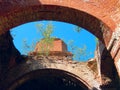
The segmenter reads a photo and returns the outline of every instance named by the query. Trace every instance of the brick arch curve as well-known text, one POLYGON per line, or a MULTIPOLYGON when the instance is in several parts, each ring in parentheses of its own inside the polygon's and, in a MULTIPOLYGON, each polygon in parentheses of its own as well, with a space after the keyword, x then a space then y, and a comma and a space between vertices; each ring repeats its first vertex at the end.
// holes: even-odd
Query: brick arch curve
POLYGON ((97 83, 94 79, 90 80, 85 77, 82 77, 81 74, 83 75, 85 72, 80 71, 81 72, 80 73, 76 73, 76 72, 80 72, 79 71, 76 71, 75 68, 71 68, 69 71, 68 68, 70 66, 66 66, 66 65, 64 62, 60 67, 58 63, 51 62, 50 61, 48 66, 47 63, 43 61, 43 62, 30 59, 28 60, 27 61, 20 64, 19 64, 13 68, 8 71, 6 77, 2 77, 4 78, 2 82, 1 81, 0 86, 3 86, 1 87, 0 88, 2 90, 13 90, 17 87, 21 86, 25 82, 32 79, 38 78, 38 79, 43 77, 43 76, 47 77, 49 76, 53 77, 53 78, 57 76, 58 77, 63 77, 67 78, 68 81, 69 79, 73 81, 73 83, 75 79, 75 83, 79 84, 82 87, 86 89, 84 90, 88 90, 94 88, 98 88, 98 86, 96 86, 96 84, 91 81, 95 81, 97 83), (43 64, 45 64, 46 63, 45 67, 43 64))
MULTIPOLYGON (((109 42, 111 37, 112 31, 115 27, 115 24, 113 20, 108 16, 104 13, 103 14, 104 10, 100 9, 93 4, 88 3, 83 0, 79 1, 77 0, 73 1, 67 0, 30 0, 29 1, 23 0, 13 0, 9 1, 1 1, 0 6, 1 6, 0 11, 0 31, 3 32, 21 24, 33 21, 40 20, 50 20, 61 21, 71 23, 82 27, 86 29, 92 33, 100 39, 104 44, 108 45, 108 41, 109 42), (107 30, 100 30, 104 28, 103 27, 107 28, 107 30), (109 37, 109 38, 106 39, 106 37, 109 37), (90 9, 91 7, 91 11, 90 9), (107 36, 106 35, 107 32, 107 36), (103 38, 104 36, 104 40, 103 38)), ((100 4, 99 2, 98 5, 100 4)), ((96 3, 95 1, 94 3, 96 3)))
MULTIPOLYGON (((41 69, 39 70, 35 70, 28 73, 24 75, 18 79, 13 83, 12 84, 9 88, 9 90, 16 90, 14 89, 19 88, 27 82, 29 82, 29 81, 37 79, 37 80, 41 78, 41 79, 46 78, 50 78, 48 79, 53 78, 57 78, 63 80, 61 79, 65 79, 69 81, 67 82, 71 81, 82 88, 82 90, 84 89, 85 90, 91 89, 93 87, 89 86, 89 84, 85 82, 87 81, 85 81, 73 74, 62 70, 56 69, 41 69), (19 84, 16 84, 17 83, 19 84)), ((47 82, 46 79, 45 81, 47 82)))

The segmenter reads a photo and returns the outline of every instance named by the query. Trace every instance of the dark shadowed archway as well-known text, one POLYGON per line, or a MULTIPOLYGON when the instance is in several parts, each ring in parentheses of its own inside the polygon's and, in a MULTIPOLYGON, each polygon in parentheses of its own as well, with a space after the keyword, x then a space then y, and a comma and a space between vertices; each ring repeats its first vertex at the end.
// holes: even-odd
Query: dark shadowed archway
POLYGON ((9 90, 42 90, 40 89, 45 90, 74 90, 72 89, 77 90, 87 90, 91 88, 87 83, 75 75, 71 73, 61 70, 53 69, 39 69, 41 70, 37 70, 27 73, 21 77, 17 79, 14 83, 12 83, 8 89, 9 90))

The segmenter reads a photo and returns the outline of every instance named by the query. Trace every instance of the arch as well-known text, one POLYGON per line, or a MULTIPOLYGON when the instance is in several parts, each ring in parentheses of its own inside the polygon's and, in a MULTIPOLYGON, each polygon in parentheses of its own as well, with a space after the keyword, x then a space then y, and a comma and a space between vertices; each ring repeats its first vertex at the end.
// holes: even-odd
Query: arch
POLYGON ((33 21, 40 20, 50 20, 61 21, 71 23, 82 27, 86 29, 92 33, 96 36, 104 43, 105 43, 107 46, 109 42, 112 34, 112 30, 114 30, 115 26, 115 24, 111 18, 107 15, 105 14, 103 10, 98 8, 93 4, 87 3, 81 0, 82 1, 74 0, 76 1, 65 0, 67 1, 61 0, 33 0, 35 1, 30 0, 28 1, 20 0, 18 1, 13 0, 9 1, 1 1, 0 6, 1 6, 0 13, 0 31, 3 32, 21 24, 33 21), (107 29, 102 30, 104 26, 107 29), (2 9, 3 7, 4 9, 4 10, 2 9), (89 9, 92 8, 91 10, 89 9), (106 34, 107 32, 107 36, 106 34))
MULTIPOLYGON (((65 79, 73 82, 77 85, 84 89, 85 90, 91 89, 92 88, 88 85, 90 84, 88 84, 80 78, 73 74, 62 70, 54 69, 40 69, 42 70, 38 70, 32 71, 26 74, 18 79, 13 83, 12 84, 9 88, 8 90, 16 90, 16 88, 19 88, 23 85, 28 81, 38 79, 49 78, 48 77, 50 78, 48 79, 53 78, 57 78, 63 80, 61 79, 65 79)), ((45 79, 43 81, 45 80, 46 81, 45 79)))
POLYGON ((60 65, 58 64, 60 63, 47 61, 50 63, 48 63, 44 60, 38 60, 38 61, 30 59, 28 60, 27 61, 17 65, 16 67, 12 68, 7 72, 6 73, 5 78, 3 75, 2 80, 0 83, 0 87, 1 85, 0 90, 9 90, 9 88, 11 88, 10 90, 15 90, 12 88, 15 88, 25 82, 32 79, 36 79, 33 77, 35 77, 35 73, 36 73, 36 77, 39 76, 37 77, 41 76, 39 77, 46 76, 47 78, 47 75, 52 77, 57 76, 57 77, 66 76, 66 79, 68 74, 68 77, 70 80, 69 75, 72 79, 72 77, 76 79, 78 84, 80 83, 82 86, 86 86, 85 87, 90 89, 94 87, 97 88, 99 88, 99 83, 97 83, 94 79, 92 76, 91 80, 87 79, 88 76, 92 74, 87 74, 87 76, 85 77, 82 76, 86 73, 85 72, 81 72, 81 70, 77 71, 75 70, 77 69, 72 67, 73 64, 66 65, 65 63, 64 63, 60 65), (92 82, 96 82, 96 83, 96 84, 94 83, 92 82), (70 70, 68 69, 69 67, 70 69, 70 70), (96 85, 97 84, 97 87, 96 85))
MULTIPOLYGON (((104 8, 104 9, 98 7, 97 5, 101 4, 102 7, 102 3, 101 2, 95 3, 87 2, 84 0, 44 0, 13 0, 7 1, 9 0, 3 0, 5 1, 0 1, 0 32, 3 32, 1 33, 2 34, 7 31, 14 27, 28 22, 40 20, 52 20, 66 22, 71 23, 77 25, 86 29, 93 34, 99 38, 99 40, 101 40, 104 45, 105 43, 106 48, 105 49, 108 54, 109 53, 110 60, 112 58, 109 51, 107 52, 107 47, 109 43, 113 32, 116 27, 116 25, 115 23, 107 13, 108 10, 109 12, 108 8, 104 8)), ((104 74, 105 72, 106 74, 105 66, 107 65, 103 62, 105 61, 100 61, 104 63, 104 67, 103 65, 102 69, 105 70, 104 74)), ((111 70, 110 73, 112 73, 112 67, 110 67, 109 65, 108 70, 111 70)), ((111 8, 112 8, 113 5, 107 5, 111 8)), ((106 2, 109 2, 109 0, 106 0, 106 2)), ((118 0, 114 0, 115 2, 118 0)), ((106 54, 105 52, 105 55, 107 58, 106 54)), ((108 60, 105 62, 109 62, 108 60)), ((107 75, 109 76, 108 72, 107 75)), ((113 65, 113 62, 112 63, 113 65)))

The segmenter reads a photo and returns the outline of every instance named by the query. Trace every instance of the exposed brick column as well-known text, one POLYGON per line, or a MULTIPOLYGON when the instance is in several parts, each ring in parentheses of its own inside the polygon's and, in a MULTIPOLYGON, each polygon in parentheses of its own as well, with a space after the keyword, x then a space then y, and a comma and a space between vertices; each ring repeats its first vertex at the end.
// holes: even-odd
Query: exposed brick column
POLYGON ((116 73, 114 72, 116 72, 114 64, 114 60, 113 60, 109 51, 108 51, 103 43, 99 41, 97 48, 95 57, 97 61, 98 71, 98 80, 99 80, 101 84, 101 88, 105 88, 110 87, 114 88, 115 84, 115 77, 116 73))
POLYGON ((114 60, 115 66, 116 64, 117 71, 119 75, 120 78, 120 38, 118 39, 114 39, 113 46, 111 52, 111 54, 114 60))
MULTIPOLYGON (((107 46, 106 50, 104 50, 102 54, 104 55, 102 55, 101 64, 101 74, 106 75, 104 76, 103 77, 103 82, 104 80, 105 82, 104 78, 105 79, 104 77, 106 77, 106 76, 110 78, 108 79, 112 79, 108 81, 112 81, 111 84, 108 84, 109 85, 113 86, 112 85, 114 82, 114 87, 116 84, 118 88, 119 87, 118 84, 119 86, 118 82, 118 78, 120 78, 120 74, 118 73, 120 73, 120 68, 119 64, 120 56, 120 29, 119 24, 116 29, 113 33, 110 41, 108 46, 107 46), (119 76, 117 75, 119 74, 119 76)), ((106 84, 107 85, 107 82, 106 84)))

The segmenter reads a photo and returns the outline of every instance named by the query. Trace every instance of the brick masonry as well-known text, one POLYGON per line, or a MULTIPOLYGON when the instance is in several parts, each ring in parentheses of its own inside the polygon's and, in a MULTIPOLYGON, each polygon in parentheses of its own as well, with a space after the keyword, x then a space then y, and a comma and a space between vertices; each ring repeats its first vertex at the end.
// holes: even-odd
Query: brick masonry
MULTIPOLYGON (((100 83, 97 81, 96 80, 92 71, 92 69, 91 71, 87 65, 87 63, 78 62, 69 60, 64 60, 66 59, 59 60, 57 57, 53 59, 52 57, 52 60, 49 56, 49 58, 45 57, 40 57, 36 59, 33 57, 29 57, 27 61, 26 62, 26 63, 21 64, 17 66, 9 71, 7 76, 5 80, 4 78, 3 84, 0 85, 4 87, 4 88, 9 86, 10 84, 11 86, 11 81, 15 81, 18 77, 18 79, 22 76, 32 71, 38 70, 41 69, 55 69, 66 71, 71 73, 77 76, 82 79, 82 82, 91 89, 94 87, 98 89, 99 89, 100 83), (5 85, 4 83, 6 82, 7 84, 5 85), (41 59, 41 58, 45 58, 43 59, 41 59), (92 78, 89 78, 90 77, 92 78)), ((13 84, 14 86, 14 83, 13 84)))
MULTIPOLYGON (((35 47, 35 50, 34 50, 35 52, 41 52, 42 50, 40 49, 45 48, 45 47, 49 49, 49 51, 53 51, 54 52, 54 51, 59 51, 59 52, 67 52, 67 45, 61 40, 59 38, 55 38, 51 43, 51 46, 50 45, 47 45, 44 42, 42 42, 41 41, 37 43, 36 47, 35 47), (43 45, 44 44, 44 45, 43 45)), ((44 50, 43 50, 44 51, 44 50)))
MULTIPOLYGON (((120 28, 120 0, 0 0, 0 36, 1 36, 7 32, 7 31, 16 26, 29 22, 39 20, 53 20, 66 22, 74 24, 82 27, 86 29, 96 36, 97 36, 100 41, 105 45, 105 50, 103 50, 103 51, 100 62, 101 62, 99 66, 102 67, 100 73, 104 75, 112 78, 113 76, 113 64, 114 62, 117 69, 117 72, 120 73, 120 69, 119 64, 120 58, 119 51, 120 53, 119 47, 120 49, 119 41, 120 43, 120 38, 119 34, 120 28), (107 73, 109 72, 110 74, 107 73)), ((9 42, 11 43, 6 46, 11 45, 12 42, 9 42)), ((7 38, 2 39, 5 41, 6 39, 7 38)), ((4 52, 4 54, 6 53, 8 52, 4 52)), ((11 52, 11 51, 12 50, 8 51, 11 52)), ((3 60, 1 59, 0 59, 1 61, 3 60)))

